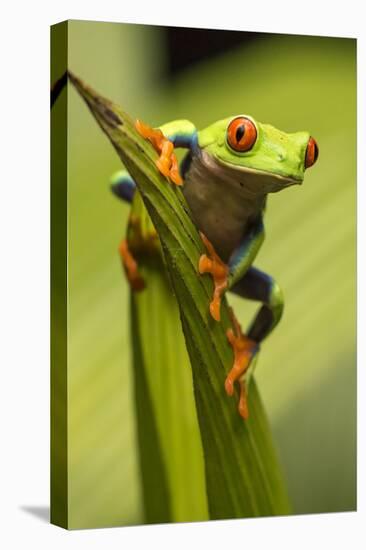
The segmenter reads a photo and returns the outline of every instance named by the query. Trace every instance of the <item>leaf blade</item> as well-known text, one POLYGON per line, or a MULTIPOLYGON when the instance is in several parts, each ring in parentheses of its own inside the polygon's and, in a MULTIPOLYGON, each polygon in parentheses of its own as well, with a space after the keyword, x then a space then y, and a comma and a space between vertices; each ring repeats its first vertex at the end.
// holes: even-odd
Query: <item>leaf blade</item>
POLYGON ((172 521, 186 522, 207 520, 208 516, 202 445, 199 430, 192 389, 193 383, 189 360, 180 326, 179 313, 175 298, 172 293, 161 257, 141 253, 138 257, 139 269, 148 285, 142 293, 133 293, 131 297, 132 317, 132 333, 139 334, 139 342, 134 342, 133 355, 142 355, 144 372, 134 371, 136 391, 145 379, 148 392, 140 392, 140 407, 141 413, 137 426, 140 437, 140 455, 143 459, 141 464, 144 477, 144 496, 149 502, 154 501, 154 509, 145 505, 145 515, 149 523, 172 521), (143 439, 151 432, 149 414, 153 415, 156 428, 154 436, 164 470, 157 470, 149 461, 151 449, 143 439), (167 499, 169 503, 169 515, 167 520, 163 505, 153 493, 155 485, 166 484, 167 499), (151 406, 143 401, 147 393, 151 394, 151 406))
POLYGON ((212 290, 212 283, 208 276, 200 277, 197 269, 199 256, 203 251, 203 247, 180 190, 172 187, 157 171, 153 161, 158 157, 152 147, 136 133, 132 119, 117 106, 99 95, 72 75, 71 80, 88 105, 93 115, 110 140, 129 172, 135 180, 149 214, 159 235, 169 274, 179 306, 181 319, 192 368, 197 409, 204 452, 207 490, 211 518, 216 519, 285 514, 290 510, 286 491, 271 438, 267 420, 253 380, 249 394, 250 418, 245 424, 237 413, 235 401, 225 395, 223 385, 226 373, 232 362, 232 352, 226 340, 225 331, 230 323, 226 299, 222 305, 222 323, 215 323, 209 315, 208 305, 212 290))

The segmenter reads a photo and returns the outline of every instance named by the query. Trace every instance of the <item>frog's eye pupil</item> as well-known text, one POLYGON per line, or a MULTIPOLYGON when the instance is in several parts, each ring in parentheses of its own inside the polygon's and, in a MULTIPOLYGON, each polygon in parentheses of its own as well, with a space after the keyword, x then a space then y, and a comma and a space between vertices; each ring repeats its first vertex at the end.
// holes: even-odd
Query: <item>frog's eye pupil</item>
POLYGON ((255 124, 248 118, 243 116, 239 116, 233 119, 232 119, 228 126, 227 131, 227 143, 231 149, 237 152, 246 152, 250 150, 256 142, 257 136, 257 130, 255 124))
POLYGON ((245 132, 245 126, 243 125, 241 125, 237 128, 236 133, 236 141, 239 143, 244 136, 245 132))

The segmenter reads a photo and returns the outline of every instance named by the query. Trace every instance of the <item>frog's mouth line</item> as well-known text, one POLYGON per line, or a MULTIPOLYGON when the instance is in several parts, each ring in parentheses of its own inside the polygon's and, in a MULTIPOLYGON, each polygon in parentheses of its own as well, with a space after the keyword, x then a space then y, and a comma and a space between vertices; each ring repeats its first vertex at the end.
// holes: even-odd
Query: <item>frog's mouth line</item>
POLYGON ((276 180, 284 187, 298 184, 299 185, 303 183, 303 178, 296 178, 289 176, 285 176, 270 172, 271 171, 260 170, 247 167, 234 165, 226 162, 219 158, 218 157, 219 164, 229 168, 236 172, 241 172, 258 176, 270 177, 276 180))
POLYGON ((223 160, 218 157, 214 158, 209 153, 202 151, 200 157, 200 162, 218 181, 230 184, 233 191, 243 197, 245 196, 249 199, 256 199, 260 195, 265 195, 269 193, 275 193, 291 186, 302 184, 303 178, 295 178, 272 173, 268 171, 258 170, 246 167, 234 165, 223 160))

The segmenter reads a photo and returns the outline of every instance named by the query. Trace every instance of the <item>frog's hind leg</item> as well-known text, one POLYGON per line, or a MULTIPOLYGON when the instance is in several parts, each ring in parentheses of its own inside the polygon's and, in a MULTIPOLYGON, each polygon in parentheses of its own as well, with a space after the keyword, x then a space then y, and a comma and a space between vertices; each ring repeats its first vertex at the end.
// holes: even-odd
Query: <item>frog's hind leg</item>
POLYGON ((111 179, 111 189, 114 194, 119 198, 131 204, 135 193, 136 185, 134 181, 126 170, 120 170, 113 175, 111 179))
POLYGON ((240 325, 231 309, 231 319, 233 328, 229 328, 226 333, 229 342, 233 349, 234 355, 234 363, 225 380, 225 390, 230 397, 234 394, 234 383, 238 381, 240 388, 240 395, 238 408, 240 414, 244 419, 248 419, 249 413, 247 403, 247 386, 246 375, 251 363, 259 348, 256 342, 243 333, 240 325))
POLYGON ((273 278, 251 266, 242 278, 229 289, 239 296, 263 303, 249 327, 246 334, 242 333, 240 326, 232 311, 232 327, 227 332, 227 337, 234 351, 234 364, 227 376, 225 383, 225 389, 229 396, 234 394, 234 383, 238 382, 240 387, 239 412, 244 419, 248 419, 249 413, 247 403, 247 372, 255 356, 259 350, 260 343, 274 328, 282 317, 284 303, 282 291, 273 278))
POLYGON ((246 273, 230 290, 232 292, 244 298, 261 302, 263 303, 253 320, 247 332, 247 337, 259 344, 266 338, 278 323, 282 316, 284 305, 283 293, 280 287, 272 277, 254 267, 250 267, 246 273))
MULTIPOLYGON (((132 290, 137 291, 142 291, 145 287, 145 282, 138 268, 138 263, 131 250, 130 249, 128 239, 122 239, 122 240, 119 246, 119 253, 123 267, 132 290)), ((111 190, 117 197, 131 204, 136 190, 136 185, 134 181, 126 170, 120 170, 113 175, 111 179, 111 190)))
POLYGON ((142 291, 145 287, 145 281, 139 271, 138 264, 130 249, 129 244, 127 239, 122 239, 122 240, 119 246, 119 252, 122 264, 125 271, 126 276, 129 282, 130 286, 133 291, 142 291))

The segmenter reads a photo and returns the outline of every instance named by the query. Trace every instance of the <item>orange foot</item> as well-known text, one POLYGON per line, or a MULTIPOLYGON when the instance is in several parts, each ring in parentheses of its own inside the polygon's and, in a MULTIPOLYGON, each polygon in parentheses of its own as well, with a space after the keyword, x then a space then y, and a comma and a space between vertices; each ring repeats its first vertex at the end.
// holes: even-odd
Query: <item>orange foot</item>
POLYGON ((168 139, 164 135, 160 129, 154 129, 139 120, 136 120, 135 125, 136 129, 144 138, 149 140, 155 149, 160 155, 159 159, 156 161, 156 165, 161 173, 166 177, 169 177, 171 181, 177 185, 182 185, 183 182, 178 169, 178 164, 176 156, 174 152, 174 144, 168 139))
POLYGON ((119 246, 119 251, 124 269, 132 290, 137 291, 143 290, 145 287, 145 282, 138 270, 138 265, 136 261, 132 255, 129 249, 127 240, 123 239, 119 246))
POLYGON ((210 257, 205 254, 202 254, 199 260, 199 264, 198 268, 200 274, 209 273, 212 275, 214 283, 214 291, 213 298, 210 304, 210 311, 211 315, 216 321, 220 321, 220 308, 222 296, 227 287, 228 281, 229 268, 216 253, 212 244, 202 232, 200 232, 201 238, 207 250, 210 257))
POLYGON ((237 320, 232 311, 231 313, 234 330, 231 328, 227 330, 226 334, 234 352, 234 364, 225 381, 225 389, 228 395, 232 396, 234 392, 234 385, 235 381, 239 381, 240 387, 240 396, 238 408, 240 414, 244 419, 248 418, 249 414, 247 402, 247 389, 244 377, 248 369, 253 358, 258 350, 258 343, 243 334, 240 325, 237 320))

